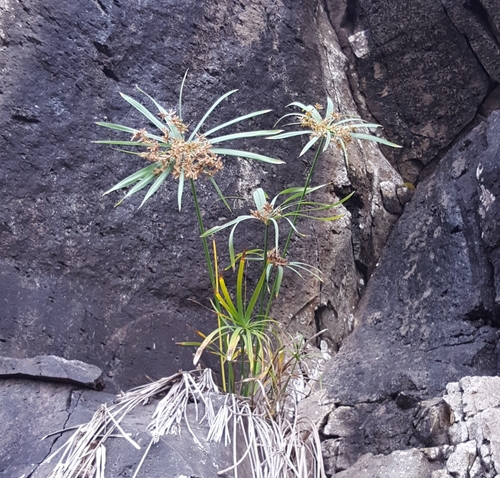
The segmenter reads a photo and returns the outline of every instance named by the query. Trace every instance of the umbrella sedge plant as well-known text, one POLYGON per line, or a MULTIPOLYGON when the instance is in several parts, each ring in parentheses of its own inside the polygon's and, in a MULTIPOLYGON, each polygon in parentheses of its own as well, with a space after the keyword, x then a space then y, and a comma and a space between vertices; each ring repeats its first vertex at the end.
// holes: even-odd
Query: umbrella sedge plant
POLYGON ((63 478, 103 476, 106 459, 104 443, 116 430, 135 447, 139 446, 121 428, 120 423, 134 407, 161 396, 149 426, 152 438, 133 476, 137 477, 146 456, 163 435, 176 432, 183 419, 196 444, 200 443, 187 422, 186 410, 189 403, 203 407, 210 429, 206 440, 232 442, 234 465, 218 474, 234 470, 235 475, 242 461, 249 460, 254 478, 325 478, 319 434, 314 424, 296 413, 290 414, 285 404, 295 405, 298 399, 290 384, 303 373, 299 367, 306 353, 306 340, 285 342, 278 323, 271 318, 271 307, 280 290, 285 271, 289 270, 301 276, 306 273, 321 281, 321 271, 313 265, 287 259, 293 234, 303 236, 296 225, 299 219, 329 221, 338 219, 341 215, 330 215, 330 210, 342 204, 349 196, 331 204, 314 201, 312 194, 328 185, 310 186, 320 156, 331 145, 336 144, 342 152, 347 167, 347 146, 353 140, 368 140, 394 147, 398 146, 369 132, 378 126, 356 118, 342 117, 334 111, 333 102, 328 97, 325 117, 320 114, 321 107, 294 102, 288 106, 298 107, 302 112, 288 113, 280 119, 293 116, 297 120, 290 125, 302 127, 300 131, 256 130, 222 134, 223 129, 265 114, 271 110, 261 110, 239 116, 203 132, 206 121, 221 103, 237 91, 232 90, 217 99, 190 132, 183 115, 182 100, 186 74, 181 85, 177 111, 166 109, 144 91, 138 89, 154 107, 155 112, 130 96, 121 93, 122 98, 143 115, 158 131, 99 121, 100 126, 129 135, 128 139, 109 139, 96 142, 109 145, 151 163, 117 183, 104 194, 127 189, 117 204, 148 187, 139 207, 143 206, 169 178, 177 181, 177 208, 182 211, 184 187, 189 183, 213 294, 211 301, 218 325, 206 334, 198 330, 201 341, 182 343, 197 347, 193 362, 197 365, 203 353, 210 352, 219 356, 224 403, 216 414, 212 398, 221 393, 209 369, 181 372, 125 393, 113 407, 99 409, 90 423, 78 427, 73 436, 48 459, 58 454, 62 457, 50 477, 63 478), (317 148, 304 186, 287 188, 272 198, 260 187, 253 193, 254 209, 222 225, 205 228, 196 186, 199 179, 207 177, 228 209, 229 203, 213 177, 224 168, 223 157, 234 157, 271 164, 282 164, 279 159, 243 150, 221 147, 223 143, 254 138, 285 139, 303 135, 310 137, 298 156, 317 148), (252 245, 242 252, 235 252, 234 239, 239 224, 250 220, 262 223, 262 244, 252 245), (234 269, 235 286, 228 285, 221 269, 214 238, 211 252, 208 241, 210 237, 229 228, 227 270, 234 269), (236 433, 242 436, 247 449, 242 456, 237 456, 236 433), (248 268, 257 266, 257 272, 253 281, 247 279, 248 268))
MULTIPOLYGON (((221 157, 237 157, 272 164, 283 164, 282 160, 249 151, 217 147, 222 143, 244 139, 280 134, 281 130, 256 130, 213 136, 222 130, 237 123, 269 113, 272 110, 260 110, 240 116, 201 133, 201 129, 214 110, 225 100, 238 90, 233 90, 221 96, 213 103, 191 132, 182 116, 182 104, 183 92, 187 71, 181 85, 178 106, 178 111, 166 109, 144 91, 137 87, 138 91, 147 97, 157 110, 156 114, 135 99, 120 92, 121 97, 137 110, 160 131, 155 134, 144 128, 135 128, 114 123, 96 122, 100 126, 132 135, 129 140, 100 140, 95 143, 124 147, 135 147, 143 151, 119 149, 123 152, 141 157, 151 164, 139 170, 120 181, 103 194, 128 188, 127 193, 115 204, 118 205, 147 186, 149 187, 139 207, 143 206, 158 190, 169 177, 178 181, 177 190, 177 206, 181 212, 185 182, 189 182, 201 236, 205 231, 195 182, 202 177, 207 177, 224 203, 229 209, 228 204, 213 176, 224 168, 221 157)), ((215 287, 215 279, 207 241, 203 236, 202 241, 209 276, 213 287, 215 287)))

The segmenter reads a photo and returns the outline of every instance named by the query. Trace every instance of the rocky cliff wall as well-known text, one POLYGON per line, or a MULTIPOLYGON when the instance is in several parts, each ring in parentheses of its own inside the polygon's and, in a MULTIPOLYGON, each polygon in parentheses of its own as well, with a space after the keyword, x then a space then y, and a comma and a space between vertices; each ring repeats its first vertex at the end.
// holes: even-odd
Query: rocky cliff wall
MULTIPOLYGON (((182 215, 174 207, 176 191, 165 188, 140 211, 138 196, 113 209, 119 194, 101 198, 102 192, 139 167, 134 158, 90 142, 111 135, 93 124, 98 120, 144 126, 140 117, 119 97, 119 92, 134 95, 137 84, 168 107, 175 107, 182 76, 189 69, 185 94, 185 116, 195 122, 216 98, 235 87, 241 90, 219 108, 213 122, 265 107, 275 110, 258 126, 271 127, 290 101, 323 102, 329 94, 341 112, 358 114, 345 71, 348 65, 322 2, 259 1, 248 4, 230 1, 208 2, 127 2, 104 0, 85 4, 9 0, 0 7, 2 77, 0 81, 2 128, 0 187, 3 195, 0 223, 0 285, 3 301, 0 313, 0 354, 22 358, 46 353, 87 361, 104 368, 109 390, 124 388, 191 366, 192 351, 174 344, 194 337, 193 329, 210 330, 214 316, 198 303, 207 306, 209 294, 192 206, 187 195, 182 215)), ((350 330, 350 317, 391 228, 403 208, 396 194, 403 181, 375 146, 354 145, 350 149, 350 167, 347 171, 337 150, 326 154, 315 181, 333 183, 321 198, 333 201, 355 190, 342 221, 322 227, 304 226, 309 238, 292 252, 324 269, 325 282, 290 280, 274 313, 292 332, 298 328, 309 336, 318 326, 330 328, 329 343, 335 349, 350 330)), ((249 198, 253 188, 260 186, 271 193, 303 182, 308 157, 297 159, 302 142, 259 142, 255 149, 288 161, 283 168, 263 168, 238 160, 228 162, 219 182, 227 194, 249 198)), ((229 217, 207 184, 202 186, 202 202, 207 206, 206 222, 213 225, 229 217)), ((246 211, 239 202, 236 212, 246 211)))

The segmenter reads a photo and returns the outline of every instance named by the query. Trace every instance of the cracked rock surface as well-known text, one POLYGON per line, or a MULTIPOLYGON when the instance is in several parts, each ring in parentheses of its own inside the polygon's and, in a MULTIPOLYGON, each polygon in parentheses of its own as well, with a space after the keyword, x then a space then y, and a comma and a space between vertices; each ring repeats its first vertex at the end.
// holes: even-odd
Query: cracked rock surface
POLYGON ((330 15, 353 65, 353 80, 362 92, 357 103, 369 111, 386 129, 389 136, 404 146, 401 151, 385 151, 407 181, 415 181, 423 167, 431 161, 441 149, 451 144, 462 129, 473 120, 479 107, 499 80, 500 7, 497 1, 485 0, 469 0, 458 2, 451 0, 414 0, 408 1, 376 0, 328 0, 330 15))
MULTIPOLYGON (((446 442, 438 446, 398 450, 386 455, 365 454, 346 470, 333 474, 337 478, 391 478, 395 477, 408 478, 494 478, 499 476, 497 472, 500 468, 500 377, 473 377, 467 376, 458 381, 447 384, 444 396, 433 399, 439 402, 445 401, 448 405, 447 411, 449 420, 445 428, 446 442)), ((329 459, 335 458, 331 446, 325 446, 325 456, 329 459)))
MULTIPOLYGON (((498 296, 500 203, 498 199, 500 191, 500 113, 493 114, 453 147, 440 163, 433 176, 422 182, 393 231, 376 270, 355 315, 356 326, 335 357, 326 365, 322 383, 329 403, 337 407, 328 415, 323 428, 329 452, 337 471, 348 469, 363 453, 384 454, 415 447, 430 447, 444 445, 451 422, 448 405, 439 399, 447 384, 468 375, 498 375, 499 303, 498 296)), ((449 467, 463 467, 463 462, 474 463, 475 458, 465 444, 453 452, 449 467)), ((450 428, 457 437, 455 444, 469 441, 467 430, 459 422, 450 428)), ((472 391, 464 394, 464 404, 473 397, 472 391)), ((468 410, 480 409, 471 400, 468 410)), ((479 428, 490 426, 485 419, 479 428)), ((498 392, 490 397, 494 402, 498 392)), ((497 421, 492 416, 491 427, 497 421)))
MULTIPOLYGON (((0 478, 47 478, 58 462, 58 454, 49 462, 44 461, 61 446, 74 431, 70 428, 89 422, 94 414, 104 404, 110 405, 116 400, 116 395, 85 389, 79 389, 67 384, 60 384, 35 380, 10 378, 0 380, 0 420, 2 427, 0 438, 0 478), (70 429, 64 433, 60 433, 64 429, 70 429)), ((232 466, 232 448, 220 443, 205 440, 208 430, 207 424, 198 424, 194 405, 187 413, 191 428, 200 440, 201 447, 195 443, 185 425, 181 424, 179 434, 162 436, 159 442, 152 446, 141 468, 140 476, 174 478, 191 476, 201 478, 214 478, 219 470, 232 466)), ((129 478, 138 466, 151 440, 151 435, 146 428, 158 403, 154 400, 144 406, 138 406, 122 420, 121 426, 141 448, 137 449, 117 434, 117 438, 110 438, 106 443, 107 459, 106 476, 129 478)), ((251 476, 245 464, 240 470, 240 476, 251 476)), ((231 471, 222 476, 230 478, 234 476, 231 471)))

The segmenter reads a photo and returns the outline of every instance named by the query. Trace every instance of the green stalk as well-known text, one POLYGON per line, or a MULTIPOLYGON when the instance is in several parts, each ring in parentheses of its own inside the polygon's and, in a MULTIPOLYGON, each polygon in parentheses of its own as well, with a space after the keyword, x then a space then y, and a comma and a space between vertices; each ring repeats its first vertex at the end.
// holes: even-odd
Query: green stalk
MULTIPOLYGON (((216 280, 211 258, 207 238, 205 237, 201 237, 208 271, 212 287, 215 295, 218 289, 218 285, 216 280)), ((194 202, 199 229, 201 235, 205 234, 205 230, 197 195, 195 184, 193 179, 190 179, 191 189, 194 202)), ((226 393, 228 386, 227 388, 225 373, 225 360, 221 356, 220 363, 223 385, 223 389, 226 393)), ((229 389, 232 390, 232 384, 231 375, 232 369, 229 367, 228 371, 230 375, 229 380, 229 389)), ((222 351, 222 338, 219 333, 219 344, 222 351)), ((220 329, 221 323, 220 315, 217 314, 218 318, 218 326, 220 329)), ((220 305, 216 296, 214 298, 216 306, 220 305)), ((218 267, 217 262, 215 267, 218 267)))
MULTIPOLYGON (((212 287, 215 292, 216 286, 213 268, 208 245, 207 238, 202 236, 202 241, 205 255, 206 263, 212 287)), ((205 229, 203 223, 196 190, 194 180, 190 179, 191 188, 197 217, 200 234, 201 235, 205 234, 205 229)))
MULTIPOLYGON (((317 149, 314 159, 308 174, 304 188, 297 206, 296 213, 298 213, 294 215, 292 224, 295 226, 298 219, 298 215, 302 207, 302 202, 305 196, 313 175, 317 162, 322 150, 324 143, 325 139, 321 138, 320 142, 317 149)), ((266 315, 269 315, 272 304, 276 291, 276 279, 273 283, 273 285, 266 309, 266 315)), ((285 245, 283 249, 282 256, 284 258, 286 257, 289 245, 294 231, 292 226, 289 231, 285 245)))
MULTIPOLYGON (((269 226, 267 223, 265 228, 264 245, 263 266, 263 272, 261 273, 265 274, 267 266, 267 260, 268 244, 269 226)), ((261 293, 261 297, 259 311, 259 315, 262 315, 264 307, 264 303, 265 297, 266 287, 263 287, 261 293)))
MULTIPOLYGON (((298 215, 302 207, 302 202, 305 196, 313 175, 318 159, 323 147, 324 142, 324 138, 321 138, 320 142, 317 149, 313 162, 309 171, 303 191, 298 203, 295 216, 294 215, 292 224, 295 226, 298 219, 298 215)), ((290 241, 293 234, 293 228, 290 229, 285 245, 283 249, 282 256, 286 257, 290 241)))

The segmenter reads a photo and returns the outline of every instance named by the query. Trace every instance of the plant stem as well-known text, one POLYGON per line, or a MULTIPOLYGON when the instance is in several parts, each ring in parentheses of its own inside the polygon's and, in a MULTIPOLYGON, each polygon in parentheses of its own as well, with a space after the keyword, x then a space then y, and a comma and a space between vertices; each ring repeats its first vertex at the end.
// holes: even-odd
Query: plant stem
MULTIPOLYGON (((262 273, 264 274, 267 268, 267 260, 268 244, 269 226, 267 223, 265 227, 264 244, 263 267, 263 271, 262 273)), ((259 315, 262 315, 264 306, 265 295, 267 287, 263 287, 261 293, 260 305, 259 310, 259 315)))
MULTIPOLYGON (((206 264, 214 294, 214 299, 217 309, 219 306, 219 302, 217 298, 218 288, 218 269, 216 248, 214 243, 214 258, 216 270, 214 272, 207 239, 206 237, 201 237, 205 254, 206 264)), ((228 391, 234 392, 234 374, 231 362, 228 365, 228 371, 229 377, 226 378, 225 364, 226 360, 221 355, 220 362, 223 389, 225 393, 228 391)), ((197 195, 195 184, 193 179, 190 179, 191 189, 195 206, 199 229, 201 235, 205 234, 205 230, 197 195)), ((219 346, 221 351, 223 351, 223 338, 219 332, 219 346)), ((221 315, 216 309, 218 322, 219 329, 222 326, 221 315)))
MULTIPOLYGON (((302 202, 306 194, 312 178, 318 159, 323 147, 324 142, 324 138, 321 139, 307 177, 306 182, 297 206, 296 213, 293 218, 293 225, 294 227, 298 219, 298 214, 302 207, 302 202)), ((281 256, 286 257, 291 238, 295 230, 291 227, 281 256)))
MULTIPOLYGON (((307 177, 306 182, 297 206, 296 213, 293 218, 293 225, 294 227, 298 219, 298 215, 302 207, 302 203, 305 196, 313 175, 319 157, 323 148, 324 142, 324 138, 321 139, 307 177)), ((273 285, 266 309, 266 315, 269 315, 273 300, 276 293, 277 282, 275 278, 273 285)), ((284 246, 282 254, 282 257, 286 257, 292 236, 294 232, 293 226, 291 227, 284 246)))
MULTIPOLYGON (((216 286, 212 262, 208 245, 207 238, 205 237, 201 237, 203 245, 207 267, 212 287, 215 292, 216 286)), ((199 206, 197 194, 195 184, 193 179, 190 179, 191 188, 197 217, 200 234, 201 235, 205 234, 205 229, 203 224, 203 220, 201 215, 201 211, 199 206)))

